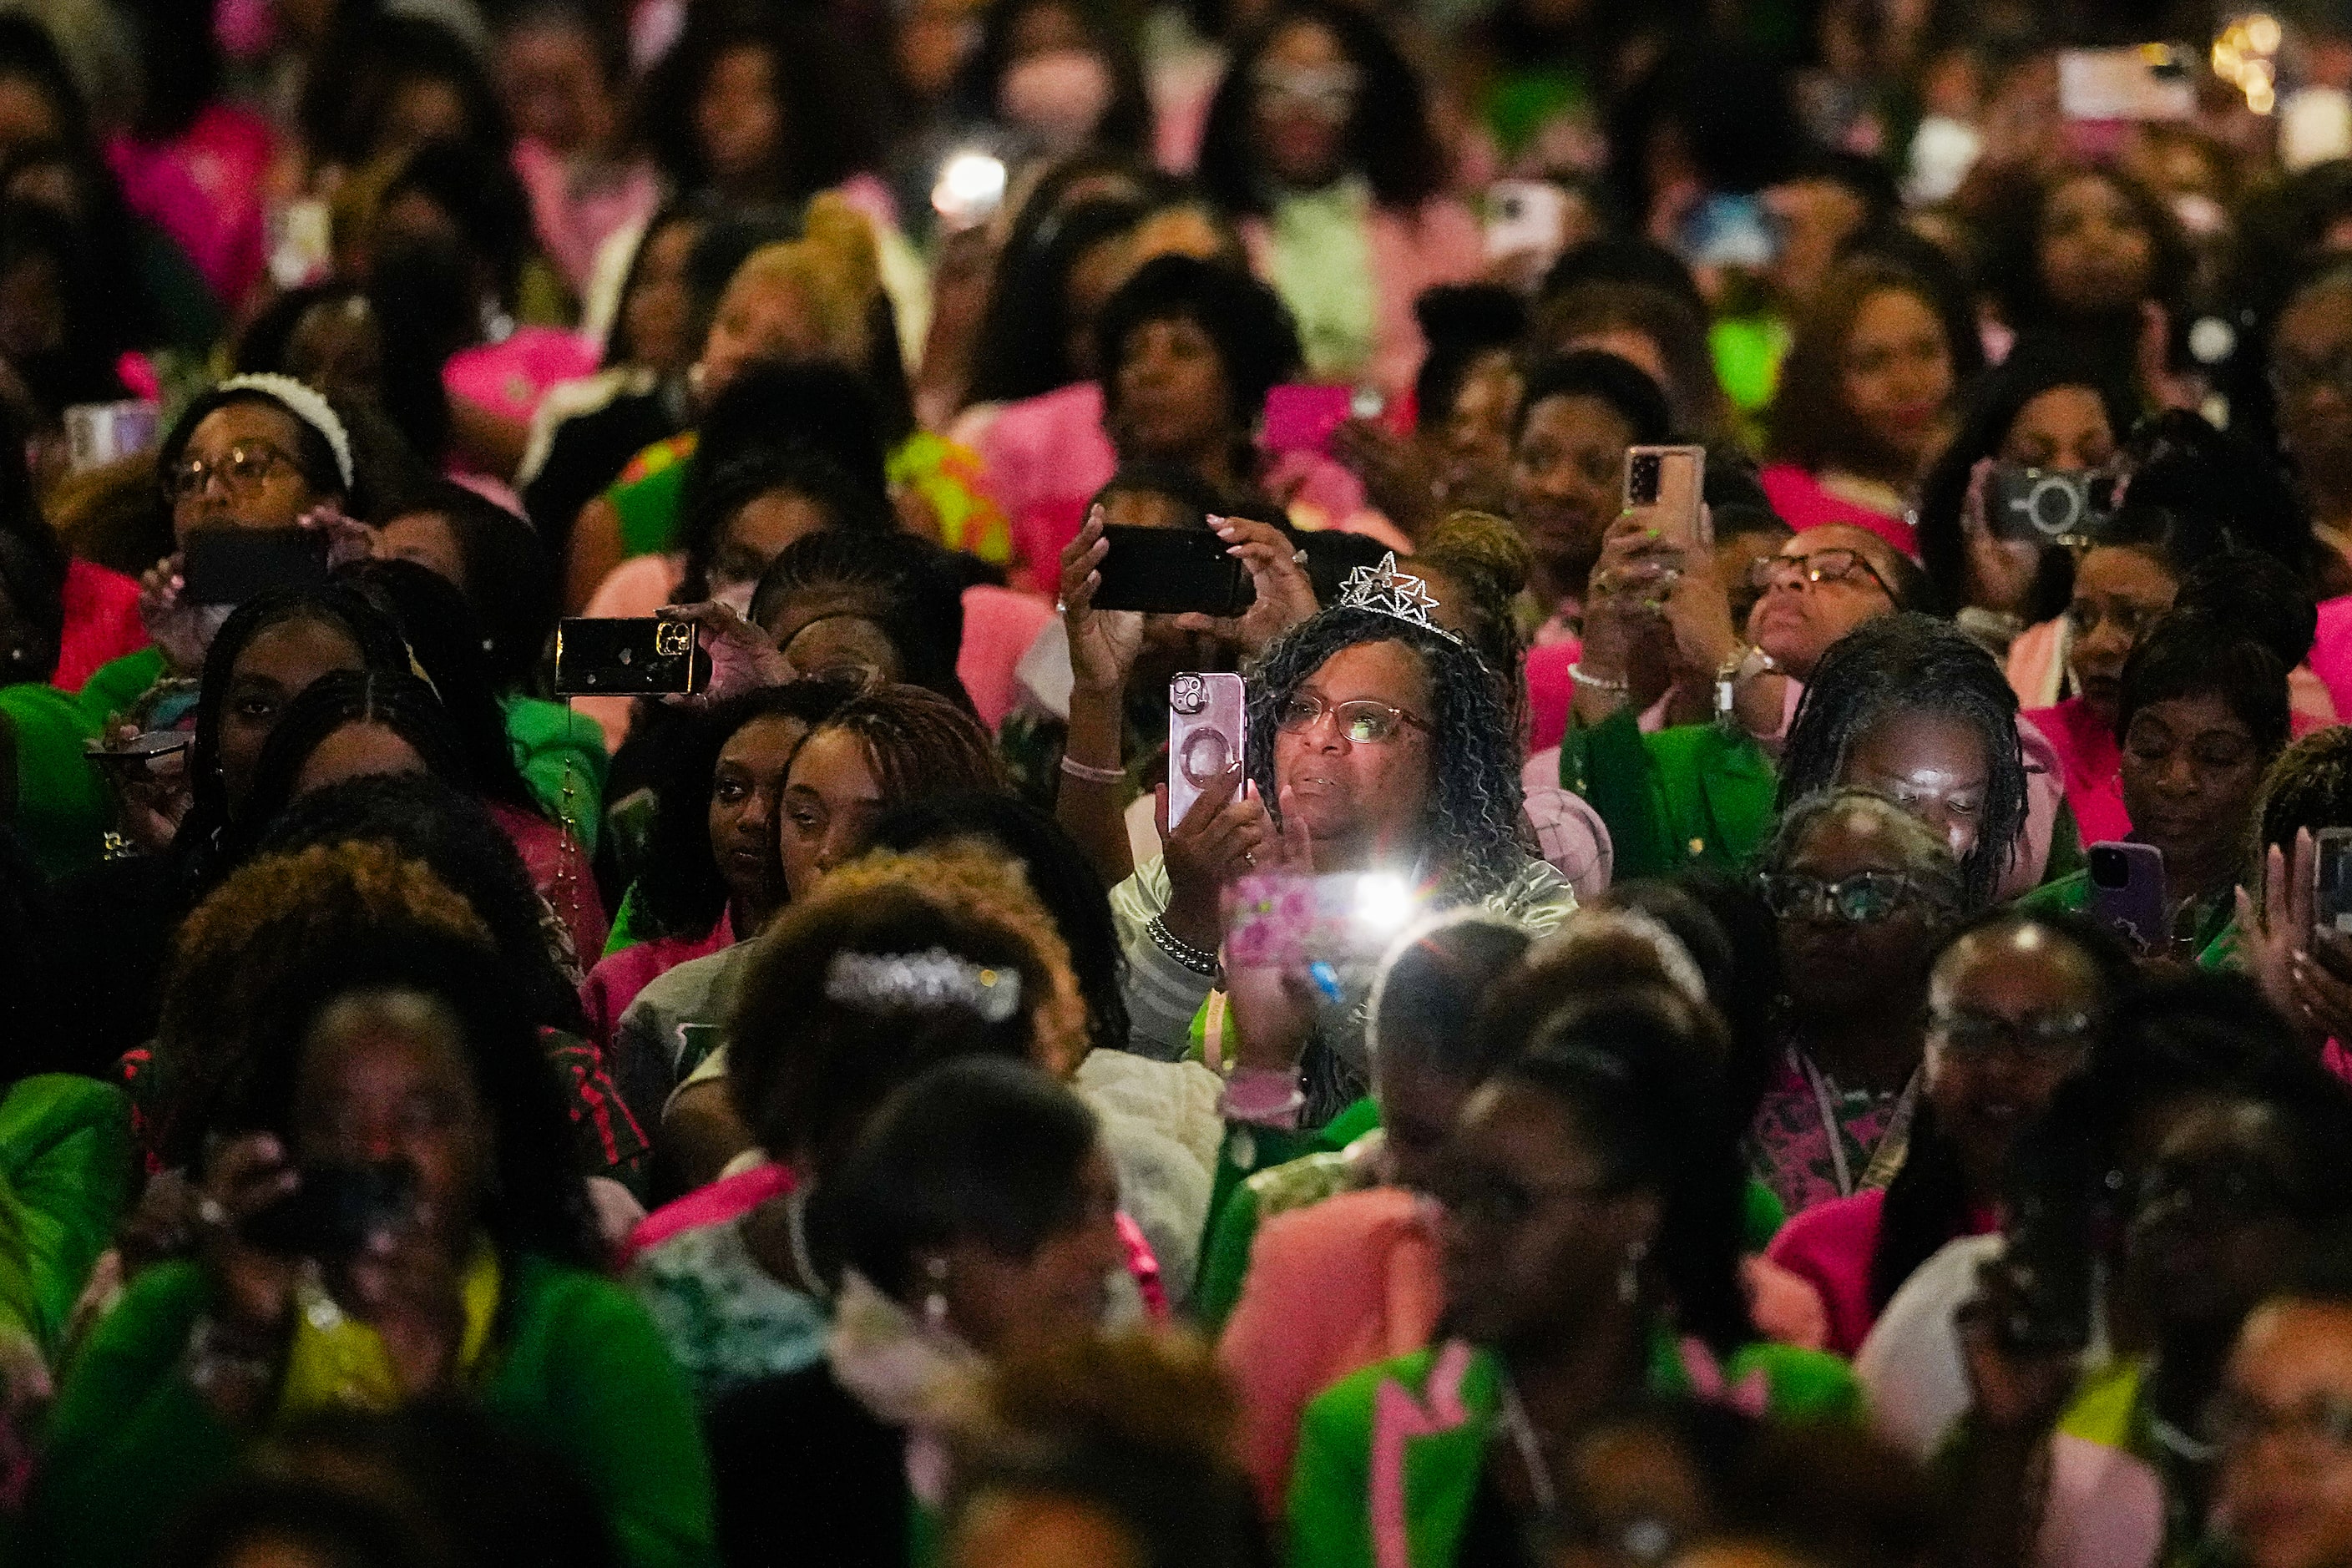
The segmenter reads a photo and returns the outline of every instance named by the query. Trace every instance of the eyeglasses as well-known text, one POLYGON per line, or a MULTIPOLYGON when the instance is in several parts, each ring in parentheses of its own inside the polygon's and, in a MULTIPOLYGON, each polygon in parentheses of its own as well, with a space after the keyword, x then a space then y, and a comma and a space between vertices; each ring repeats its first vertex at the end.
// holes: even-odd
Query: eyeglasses
POLYGON ((2206 1416, 2207 1436, 2219 1448, 2242 1453, 2273 1434, 2285 1437, 2292 1446, 2305 1452, 2326 1448, 2340 1455, 2352 1454, 2352 1398, 2315 1394, 2289 1408, 2273 1407, 2239 1392, 2225 1390, 2216 1396, 2206 1416))
POLYGON ((2086 1013, 2074 1013, 2013 1020, 1991 1014, 1956 1008, 1931 1012, 1931 1026, 1940 1049, 1955 1057, 1978 1062, 2004 1052, 2041 1067, 2065 1068, 2080 1058, 2088 1047, 2095 1021, 2086 1013))
POLYGON ((1335 717, 1340 735, 1350 744, 1382 744, 1395 740, 1405 726, 1427 732, 1433 728, 1428 722, 1399 708, 1367 699, 1330 704, 1309 693, 1298 692, 1287 699, 1277 712, 1277 729, 1290 733, 1312 728, 1328 713, 1335 717))
POLYGON ((1268 108, 1293 107, 1332 121, 1344 121, 1352 111, 1360 93, 1360 77, 1355 68, 1344 65, 1323 67, 1280 67, 1268 64, 1258 67, 1252 75, 1252 85, 1260 102, 1268 108))
POLYGON ((1848 583, 1862 579, 1875 586, 1892 601, 1895 596, 1875 568, 1859 552, 1846 548, 1830 548, 1801 555, 1778 555, 1761 558, 1750 563, 1746 575, 1748 587, 1761 595, 1792 572, 1806 584, 1848 583))
POLYGON ((1906 905, 1925 905, 1935 901, 1928 890, 1914 878, 1899 873, 1866 871, 1832 882, 1801 873, 1767 873, 1758 879, 1762 897, 1772 912, 1783 918, 1812 918, 1868 924, 1889 916, 1906 905))
POLYGON ((247 497, 259 489, 275 472, 296 467, 293 459, 280 448, 267 441, 250 440, 233 444, 223 458, 212 462, 194 458, 185 458, 163 476, 163 486, 167 500, 175 503, 201 495, 215 477, 221 479, 225 489, 233 497, 247 497))
POLYGON ((1546 1203, 1561 1200, 1581 1201, 1606 1194, 1612 1189, 1601 1183, 1560 1183, 1538 1185, 1524 1184, 1493 1171, 1456 1166, 1441 1167, 1432 1184, 1432 1194, 1455 1222, 1487 1231, 1512 1230, 1526 1223, 1546 1203))

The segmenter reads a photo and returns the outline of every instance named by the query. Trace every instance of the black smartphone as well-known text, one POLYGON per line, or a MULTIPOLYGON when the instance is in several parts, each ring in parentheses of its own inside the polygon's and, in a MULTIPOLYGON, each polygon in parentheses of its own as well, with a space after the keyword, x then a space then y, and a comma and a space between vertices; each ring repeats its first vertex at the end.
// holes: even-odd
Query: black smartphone
POLYGON ((186 601, 204 605, 236 605, 267 589, 319 587, 328 583, 330 538, 323 529, 253 529, 232 526, 193 531, 184 541, 182 568, 186 601))
POLYGON ((568 618, 562 621, 557 633, 553 682, 558 696, 684 694, 702 690, 709 673, 709 658, 699 648, 699 627, 691 622, 660 617, 568 618))
POLYGON ((2088 1344, 2092 1332, 2101 1186, 2091 1140, 2081 1120, 2055 1109, 2021 1131, 2013 1145, 2006 1178, 2008 1219, 2002 1266, 2008 1283, 2006 1310, 1994 1324, 1999 1338, 2010 1350, 2028 1353, 2077 1352, 2088 1344))
POLYGON ((323 1164, 300 1167, 297 1190, 246 1219, 238 1228, 245 1240, 280 1256, 338 1258, 351 1257, 362 1249, 372 1238, 405 1225, 416 1206, 417 1183, 414 1168, 404 1162, 384 1162, 356 1165, 323 1164))
POLYGON ((2352 828, 2331 827, 2320 830, 2315 838, 2314 907, 2315 928, 2352 933, 2352 828))
POLYGON ((1109 547, 1098 570, 1101 578, 1093 600, 1095 609, 1163 614, 1199 613, 1220 617, 1237 616, 1255 600, 1255 588, 1241 560, 1227 553, 1227 542, 1210 530, 1192 528, 1153 529, 1112 525, 1103 531, 1109 547))

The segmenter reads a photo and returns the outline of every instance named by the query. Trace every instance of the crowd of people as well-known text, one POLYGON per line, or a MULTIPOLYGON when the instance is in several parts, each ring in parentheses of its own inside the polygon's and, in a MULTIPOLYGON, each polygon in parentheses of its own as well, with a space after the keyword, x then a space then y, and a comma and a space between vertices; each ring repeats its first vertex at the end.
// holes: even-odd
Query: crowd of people
POLYGON ((0 1563, 172 1568, 2352 1568, 2352 17, 2326 2, 1793 0, 9 0, 0 6, 0 1563))

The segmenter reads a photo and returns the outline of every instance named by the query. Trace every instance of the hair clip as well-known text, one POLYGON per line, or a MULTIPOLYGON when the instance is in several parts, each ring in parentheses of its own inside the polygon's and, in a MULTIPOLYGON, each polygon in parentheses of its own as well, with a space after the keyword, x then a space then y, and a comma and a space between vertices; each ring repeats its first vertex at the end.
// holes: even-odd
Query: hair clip
POLYGON ((1018 1008, 1021 988, 1019 973, 1011 969, 980 966, 937 946, 918 953, 876 954, 845 951, 835 955, 828 969, 824 994, 833 1002, 876 1010, 933 1011, 952 1007, 963 1009, 992 1024, 1006 1022, 1018 1008))
POLYGON ((1395 552, 1388 552, 1377 567, 1356 567, 1346 577, 1336 607, 1361 609, 1398 619, 1457 643, 1461 640, 1453 633, 1435 625, 1431 616, 1440 603, 1427 589, 1424 577, 1399 571, 1395 552))

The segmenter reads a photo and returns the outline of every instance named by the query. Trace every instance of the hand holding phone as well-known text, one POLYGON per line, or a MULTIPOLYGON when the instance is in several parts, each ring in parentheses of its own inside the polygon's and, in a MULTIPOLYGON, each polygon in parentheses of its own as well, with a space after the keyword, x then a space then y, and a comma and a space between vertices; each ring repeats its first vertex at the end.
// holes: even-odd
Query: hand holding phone
POLYGON ((2091 887, 2087 912, 2094 921, 2109 928, 2141 957, 2162 956, 2170 949, 2171 918, 2162 852, 2153 846, 2122 841, 2105 841, 2090 846, 2087 857, 2091 887))
POLYGON ((1704 447, 1687 446, 1635 446, 1627 450, 1624 486, 1624 508, 1649 528, 1654 529, 1664 542, 1686 551, 1711 549, 1713 542, 1703 500, 1706 452, 1704 447))
POLYGON ((261 592, 278 588, 310 588, 322 586, 330 581, 330 535, 319 530, 298 528, 265 529, 233 526, 202 528, 190 532, 184 541, 181 597, 189 605, 206 606, 235 606, 261 592))
POLYGON ((1238 674, 1186 672, 1172 677, 1169 689, 1169 811, 1171 822, 1181 822, 1202 795, 1231 770, 1245 762, 1246 698, 1244 679, 1238 674))
POLYGON ((1129 611, 1169 615, 1196 613, 1221 618, 1237 616, 1255 601, 1255 589, 1244 563, 1230 552, 1226 542, 1206 528, 1139 528, 1112 525, 1101 530, 1107 548, 1096 570, 1100 579, 1092 593, 1091 608, 1099 611, 1129 611))
POLYGON ((709 679, 709 660, 699 646, 699 627, 691 621, 669 617, 567 618, 558 627, 553 685, 558 696, 689 694, 701 690, 709 679))

